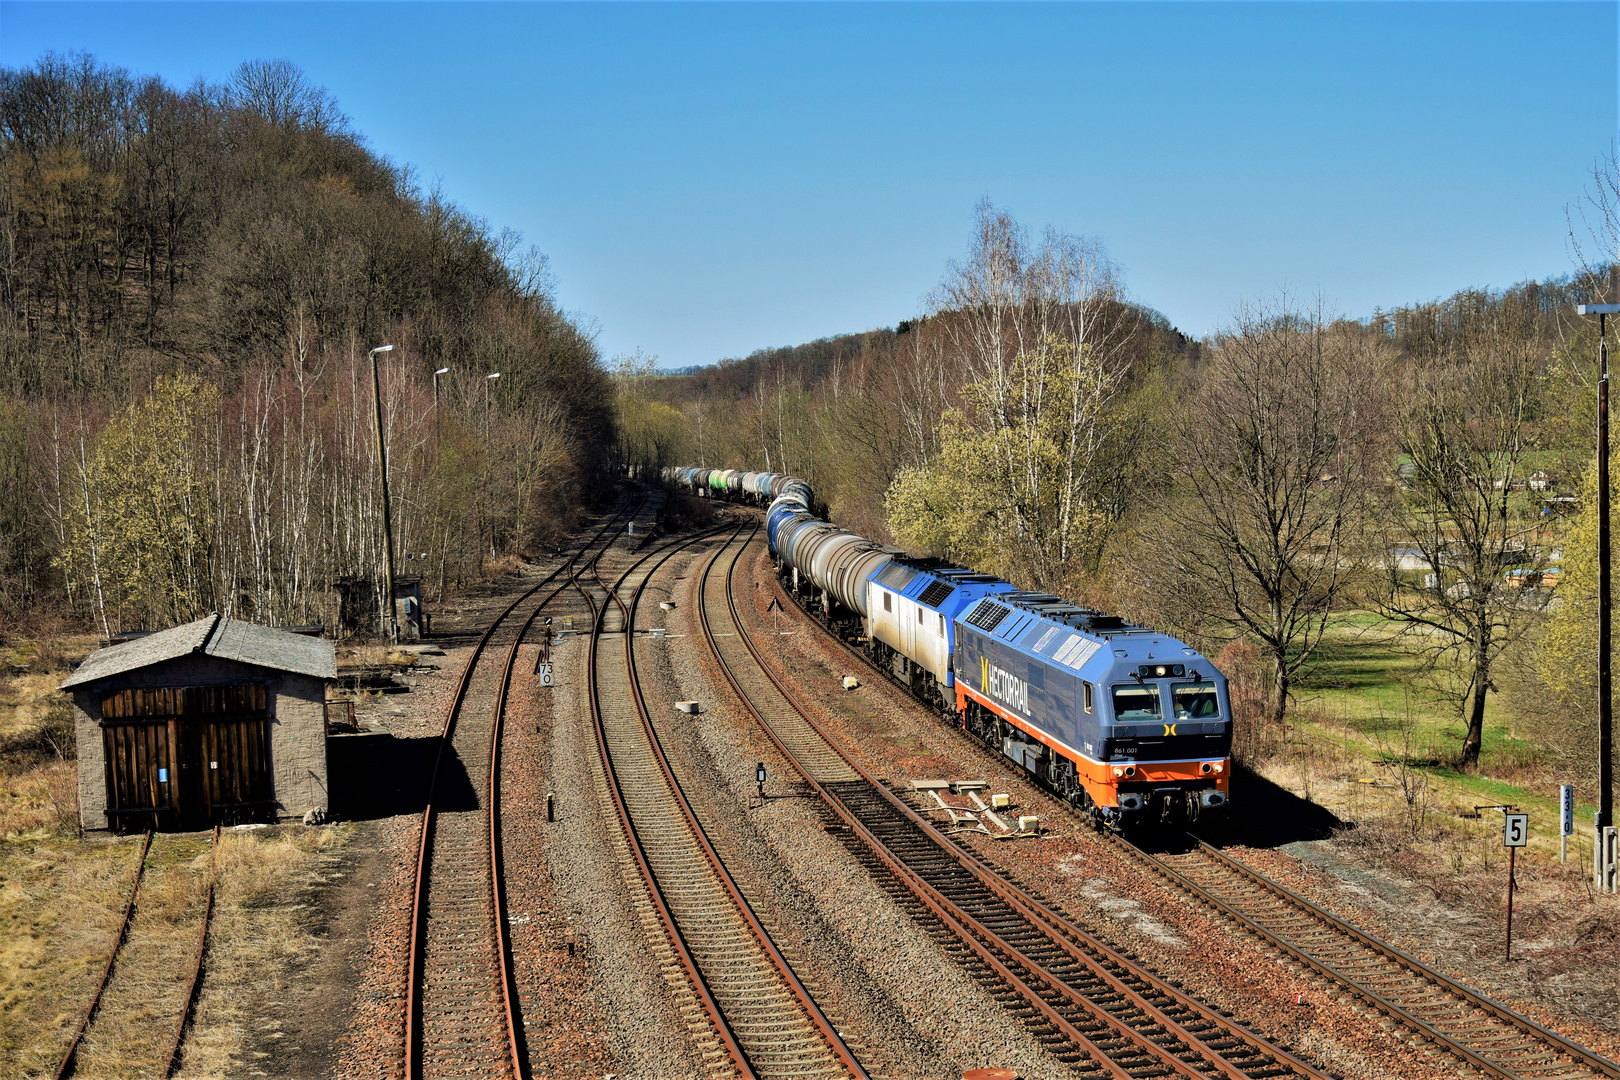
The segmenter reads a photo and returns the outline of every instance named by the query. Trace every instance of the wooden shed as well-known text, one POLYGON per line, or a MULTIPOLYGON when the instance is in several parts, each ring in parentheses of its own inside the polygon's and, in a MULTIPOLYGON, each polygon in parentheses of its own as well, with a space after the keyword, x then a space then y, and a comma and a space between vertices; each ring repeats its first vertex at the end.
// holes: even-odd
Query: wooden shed
POLYGON ((77 737, 81 823, 85 830, 199 830, 215 824, 294 819, 329 807, 325 712, 326 682, 335 676, 335 649, 328 641, 212 615, 196 621, 96 651, 61 687, 73 694, 77 737))

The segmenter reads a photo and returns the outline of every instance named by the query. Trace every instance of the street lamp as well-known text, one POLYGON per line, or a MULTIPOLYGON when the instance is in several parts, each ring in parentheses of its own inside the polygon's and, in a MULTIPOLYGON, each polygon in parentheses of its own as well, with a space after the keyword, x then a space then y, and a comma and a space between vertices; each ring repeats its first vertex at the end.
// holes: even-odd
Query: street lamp
POLYGON ((433 373, 433 404, 435 419, 436 439, 440 431, 439 414, 439 378, 451 370, 449 366, 437 368, 433 373))
POLYGON ((1597 454, 1598 460, 1597 495, 1599 586, 1598 664, 1599 728, 1598 766, 1599 802, 1597 833, 1600 844, 1604 829, 1613 825, 1611 630, 1611 568, 1609 457, 1608 435, 1609 385, 1606 321, 1609 314, 1620 314, 1620 304, 1583 304, 1576 307, 1580 315, 1598 314, 1600 328, 1599 361, 1597 454))
POLYGON ((384 344, 370 350, 368 357, 370 363, 373 386, 374 423, 382 500, 385 559, 385 594, 386 630, 390 640, 397 642, 398 633, 394 609, 395 572, 391 520, 391 509, 387 474, 386 451, 382 421, 377 354, 394 350, 393 344, 384 344))
MULTIPOLYGON (((502 376, 502 372, 495 372, 486 375, 485 390, 485 452, 483 494, 484 514, 485 524, 488 524, 490 518, 488 488, 488 479, 491 467, 490 456, 490 385, 502 376)), ((491 551, 493 556, 493 531, 491 527, 490 531, 491 551)))

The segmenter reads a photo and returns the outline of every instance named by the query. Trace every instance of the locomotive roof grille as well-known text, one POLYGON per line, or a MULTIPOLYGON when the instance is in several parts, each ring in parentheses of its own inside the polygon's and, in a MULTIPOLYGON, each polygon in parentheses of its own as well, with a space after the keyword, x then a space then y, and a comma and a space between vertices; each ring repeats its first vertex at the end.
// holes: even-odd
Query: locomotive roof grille
POLYGON ((934 581, 925 588, 918 598, 918 602, 925 606, 936 607, 950 596, 954 589, 953 585, 944 581, 934 581))
POLYGON ((1007 616, 1010 612, 1008 608, 1001 606, 990 600, 986 599, 980 601, 969 615, 966 622, 987 632, 993 632, 1007 616))

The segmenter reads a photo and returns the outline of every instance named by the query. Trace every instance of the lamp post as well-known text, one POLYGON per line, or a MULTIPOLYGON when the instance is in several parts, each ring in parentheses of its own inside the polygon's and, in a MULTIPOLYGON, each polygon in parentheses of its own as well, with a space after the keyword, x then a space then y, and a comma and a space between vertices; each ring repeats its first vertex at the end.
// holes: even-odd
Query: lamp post
POLYGON ((434 370, 433 375, 433 405, 435 421, 435 435, 437 441, 442 426, 439 419, 439 378, 451 370, 448 365, 434 370))
MULTIPOLYGON (((502 376, 501 372, 486 374, 485 391, 485 461, 483 491, 484 514, 485 524, 489 524, 490 518, 488 488, 488 479, 491 467, 490 456, 490 388, 493 382, 502 376)), ((490 527, 489 534, 492 556, 493 554, 493 531, 490 527)))
POLYGON ((1620 313, 1620 304, 1583 304, 1576 307, 1580 315, 1598 314, 1600 331, 1599 352, 1597 457, 1597 498, 1599 585, 1598 665, 1599 727, 1598 766, 1599 806, 1596 824, 1600 844, 1604 829, 1613 825, 1613 769, 1611 650, 1611 568, 1609 457, 1608 433, 1609 423, 1609 383, 1606 323, 1607 315, 1620 313))
POLYGON ((369 358, 373 388, 373 411, 383 513, 383 530, 385 554, 385 629, 391 642, 397 641, 398 634, 394 608, 395 573, 390 501, 387 472, 386 454, 380 398, 380 382, 377 358, 377 353, 390 352, 395 348, 392 344, 385 344, 369 350, 369 358))

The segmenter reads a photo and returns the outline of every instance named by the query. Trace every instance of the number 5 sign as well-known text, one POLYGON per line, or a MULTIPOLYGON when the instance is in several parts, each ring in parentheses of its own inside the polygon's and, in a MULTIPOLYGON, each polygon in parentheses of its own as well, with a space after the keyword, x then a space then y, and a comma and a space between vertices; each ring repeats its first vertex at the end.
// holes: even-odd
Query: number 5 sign
POLYGON ((1528 842, 1528 813, 1505 813, 1504 818, 1504 846, 1511 848, 1526 847, 1528 842))

